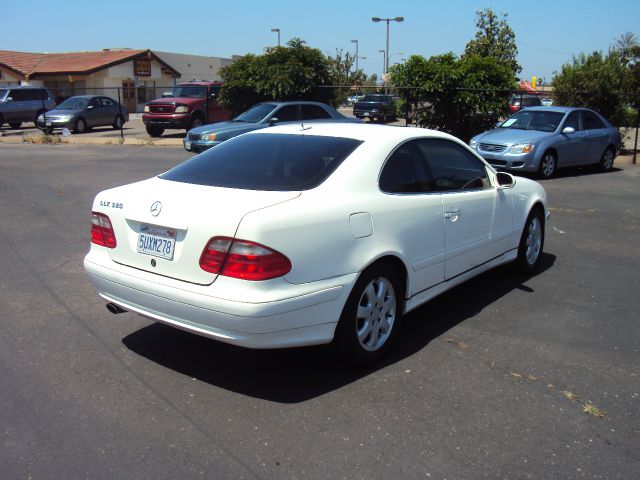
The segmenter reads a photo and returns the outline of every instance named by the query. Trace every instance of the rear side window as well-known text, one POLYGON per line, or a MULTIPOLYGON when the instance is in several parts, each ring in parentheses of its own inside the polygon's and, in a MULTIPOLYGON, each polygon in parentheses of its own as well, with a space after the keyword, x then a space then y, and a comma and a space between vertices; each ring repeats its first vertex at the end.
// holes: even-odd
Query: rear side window
POLYGON ((286 191, 305 190, 314 188, 323 182, 362 142, 358 140, 346 138, 305 135, 273 134, 251 134, 238 137, 220 144, 190 159, 164 174, 159 178, 185 183, 221 187, 253 190, 286 191))
POLYGON ((604 129, 606 127, 602 121, 597 115, 592 112, 588 111, 583 111, 582 116, 584 128, 586 130, 600 129, 604 129))
POLYGON ((320 119, 324 119, 331 118, 330 114, 322 108, 316 105, 304 104, 301 105, 302 117, 303 120, 320 119))
POLYGON ((465 148, 451 141, 443 139, 426 139, 416 142, 426 159, 427 165, 435 182, 435 189, 439 191, 464 190, 475 190, 490 187, 490 183, 484 164, 465 148))

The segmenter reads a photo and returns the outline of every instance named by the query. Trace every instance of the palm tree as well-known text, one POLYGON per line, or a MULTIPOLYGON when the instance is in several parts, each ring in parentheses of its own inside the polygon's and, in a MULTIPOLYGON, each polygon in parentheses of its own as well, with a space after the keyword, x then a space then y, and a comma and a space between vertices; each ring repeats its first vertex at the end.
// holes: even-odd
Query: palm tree
POLYGON ((620 34, 619 37, 615 38, 615 42, 616 48, 620 53, 622 60, 627 63, 631 49, 639 45, 637 37, 635 33, 631 32, 625 32, 627 33, 620 34))

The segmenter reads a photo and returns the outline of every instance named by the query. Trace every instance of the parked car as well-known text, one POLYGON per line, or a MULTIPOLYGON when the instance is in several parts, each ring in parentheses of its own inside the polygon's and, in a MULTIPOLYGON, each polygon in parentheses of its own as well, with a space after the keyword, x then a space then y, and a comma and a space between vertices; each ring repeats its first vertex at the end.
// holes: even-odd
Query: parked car
POLYGON ((353 115, 357 118, 368 118, 373 121, 380 120, 386 123, 388 120, 396 118, 396 103, 391 95, 377 94, 368 94, 354 105, 353 110, 353 115))
POLYGON ((84 261, 85 271, 112 313, 132 312, 175 327, 224 342, 251 348, 275 348, 330 343, 357 363, 375 362, 390 348, 404 314, 454 286, 497 265, 515 261, 524 271, 533 272, 540 265, 548 210, 545 191, 537 182, 496 171, 463 143, 449 134, 423 129, 402 129, 389 126, 331 123, 279 125, 238 136, 192 158, 157 177, 100 192, 92 205, 91 247, 84 261))
POLYGON ((510 99, 508 107, 511 112, 516 112, 521 109, 536 106, 542 106, 542 101, 540 95, 536 94, 513 94, 510 99))
POLYGON ((37 117, 43 112, 55 107, 55 102, 51 94, 47 89, 42 87, 22 86, 0 88, 0 128, 4 123, 8 123, 11 128, 19 128, 23 122, 36 122, 37 117))
POLYGON ((232 112, 224 108, 218 103, 217 98, 223 82, 191 82, 176 85, 169 97, 163 94, 161 99, 154 100, 146 104, 144 108, 143 119, 148 134, 153 137, 160 137, 165 129, 182 129, 189 130, 210 123, 226 120, 232 117, 232 112))
POLYGON ((191 129, 183 140, 183 145, 186 150, 196 152, 203 151, 240 134, 274 125, 280 123, 295 121, 317 121, 338 120, 346 122, 357 121, 346 117, 328 105, 319 102, 305 101, 272 101, 257 104, 230 121, 220 122, 191 129))
POLYGON ((129 119, 128 109, 110 97, 94 95, 82 95, 67 98, 54 109, 44 114, 39 115, 36 122, 36 126, 50 134, 54 129, 65 128, 72 130, 76 133, 83 133, 95 127, 104 126, 110 126, 115 129, 120 129, 129 119))
POLYGON ((516 171, 538 172, 541 177, 548 178, 554 175, 557 168, 580 165, 597 164, 604 171, 610 171, 620 147, 620 132, 598 113, 590 109, 566 107, 532 107, 520 111, 500 124, 497 128, 473 137, 469 145, 494 167, 516 171))

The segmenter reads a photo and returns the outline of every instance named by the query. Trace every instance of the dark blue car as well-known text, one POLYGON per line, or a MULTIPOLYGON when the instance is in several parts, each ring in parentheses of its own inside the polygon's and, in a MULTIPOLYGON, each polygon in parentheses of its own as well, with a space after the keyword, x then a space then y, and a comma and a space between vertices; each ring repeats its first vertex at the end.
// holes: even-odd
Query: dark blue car
POLYGON ((348 118, 324 103, 309 101, 269 101, 255 105, 240 115, 229 121, 215 123, 191 129, 183 140, 184 149, 194 152, 201 152, 235 136, 255 130, 268 127, 272 125, 286 122, 331 121, 360 122, 360 120, 348 118))

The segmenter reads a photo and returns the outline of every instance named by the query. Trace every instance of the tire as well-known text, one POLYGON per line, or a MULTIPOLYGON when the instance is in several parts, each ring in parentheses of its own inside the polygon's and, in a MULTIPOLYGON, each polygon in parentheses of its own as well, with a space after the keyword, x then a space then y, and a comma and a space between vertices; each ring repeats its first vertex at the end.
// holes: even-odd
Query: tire
POLYGON ((80 118, 76 120, 76 121, 74 129, 74 133, 80 134, 85 132, 88 131, 86 121, 82 118, 80 118))
POLYGON ((41 130, 46 134, 52 134, 54 130, 53 127, 45 127, 41 130))
POLYGON ((187 131, 191 130, 191 129, 199 127, 204 125, 204 123, 201 117, 197 116, 193 118, 189 127, 187 131))
POLYGON ((614 160, 615 158, 615 154, 614 150, 609 146, 604 152, 599 163, 599 169, 603 172, 610 172, 613 167, 614 160))
POLYGON ((147 124, 146 129, 147 133, 152 137, 160 137, 164 131, 164 128, 148 125, 147 124))
POLYGON ((540 164, 538 172, 540 177, 546 179, 552 178, 555 175, 557 166, 557 159, 554 153, 548 151, 545 152, 540 160, 540 164))
POLYGON ((380 360, 390 350, 401 324, 404 301, 404 288, 397 272, 387 265, 383 264, 378 264, 370 267, 361 274, 354 287, 346 303, 337 326, 334 341, 335 346, 338 350, 339 355, 350 363, 362 366, 370 365, 380 360))
POLYGON ((22 124, 22 122, 12 122, 8 125, 13 129, 19 129, 22 124))
POLYGON ((114 120, 114 122, 112 126, 114 130, 119 130, 123 127, 124 123, 124 120, 122 116, 121 115, 117 115, 114 120))
POLYGON ((518 248, 518 255, 515 263, 517 268, 521 273, 528 274, 534 273, 540 266, 543 251, 545 230, 544 216, 539 207, 535 207, 530 213, 525 224, 518 248))

